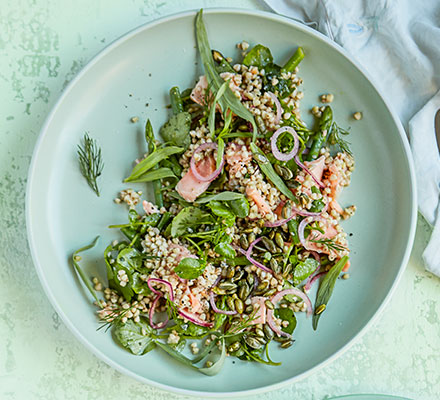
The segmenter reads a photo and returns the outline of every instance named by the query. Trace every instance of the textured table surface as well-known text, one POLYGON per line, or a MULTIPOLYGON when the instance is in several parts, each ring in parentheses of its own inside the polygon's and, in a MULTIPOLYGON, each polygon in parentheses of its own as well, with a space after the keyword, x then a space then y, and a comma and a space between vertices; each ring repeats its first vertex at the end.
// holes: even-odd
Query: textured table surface
MULTIPOLYGON (((43 293, 31 261, 26 238, 24 207, 26 178, 33 148, 45 117, 67 84, 87 61, 110 42, 129 30, 160 16, 198 7, 226 6, 264 9, 258 0, 162 0, 78 0, 74 2, 59 0, 0 0, 0 281, 0 399, 146 399, 176 399, 180 397, 140 383, 113 370, 86 350, 65 327, 43 293)), ((394 296, 377 323, 348 351, 333 363, 306 379, 277 391, 258 396, 259 399, 323 399, 329 396, 356 393, 383 393, 406 396, 417 399, 440 399, 440 279, 424 271, 420 255, 427 238, 427 226, 419 220, 416 241, 409 264, 394 296)))

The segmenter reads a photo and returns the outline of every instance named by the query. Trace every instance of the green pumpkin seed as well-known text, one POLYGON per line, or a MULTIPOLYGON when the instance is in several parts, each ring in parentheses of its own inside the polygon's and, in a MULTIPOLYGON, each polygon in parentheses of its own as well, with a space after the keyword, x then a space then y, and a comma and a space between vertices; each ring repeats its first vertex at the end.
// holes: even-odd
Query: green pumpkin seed
POLYGON ((278 164, 274 164, 274 168, 277 173, 277 174, 281 176, 282 174, 282 166, 278 164))
POLYGON ((284 349, 285 349, 290 347, 293 343, 293 341, 289 340, 287 341, 286 341, 279 346, 284 349))
POLYGON ((256 236, 254 232, 250 232, 252 233, 249 233, 248 238, 249 243, 251 243, 255 241, 256 240, 256 236))
POLYGON ((228 279, 232 278, 235 274, 235 268, 231 266, 229 267, 228 267, 226 272, 226 276, 228 279))
POLYGON ((315 311, 315 314, 318 315, 322 313, 326 308, 326 305, 325 304, 321 304, 315 311))
POLYGON ((272 239, 274 238, 275 234, 275 230, 271 230, 268 235, 269 239, 273 240, 272 239))
POLYGON ((241 345, 239 341, 237 341, 233 343, 229 346, 228 347, 228 352, 231 353, 235 352, 240 349, 241 345))
POLYGON ((264 281, 259 284, 258 285, 256 289, 258 290, 256 291, 262 291, 266 289, 268 285, 268 282, 266 281, 264 281))
POLYGON ((252 305, 248 305, 245 309, 245 313, 248 314, 252 313, 253 311, 253 307, 252 305))
POLYGON ((256 349, 260 349, 263 345, 255 338, 251 336, 246 336, 245 339, 246 344, 250 346, 251 348, 256 349))
POLYGON ((263 164, 267 163, 268 161, 267 157, 262 154, 258 153, 253 155, 255 156, 253 157, 256 157, 258 162, 262 163, 263 164))
POLYGON ((265 337, 264 331, 262 329, 258 328, 254 330, 256 331, 255 332, 256 336, 263 337, 265 337))
POLYGON ((266 251, 263 255, 264 260, 269 261, 271 260, 272 256, 272 254, 271 253, 266 251))
POLYGON ((226 303, 228 307, 231 311, 235 311, 235 305, 234 298, 232 297, 227 297, 226 299, 226 303))
POLYGON ((261 116, 256 116, 255 119, 255 121, 259 130, 262 134, 265 134, 267 130, 266 127, 266 126, 261 116))
POLYGON ((293 267, 291 263, 286 264, 283 268, 283 277, 285 278, 289 275, 292 270, 293 267))
POLYGON ((268 342, 267 341, 263 335, 263 337, 257 336, 259 337, 255 337, 256 340, 263 345, 264 345, 268 342))
POLYGON ((245 353, 244 354, 244 350, 241 346, 236 352, 232 353, 229 353, 232 355, 239 358, 240 357, 244 355, 245 353))
POLYGON ((248 249, 249 245, 248 236, 247 238, 246 234, 242 234, 240 237, 240 244, 243 249, 246 250, 248 249))
POLYGON ((279 343, 284 343, 290 341, 290 338, 282 337, 275 336, 274 335, 273 340, 279 343))
POLYGON ((272 253, 276 253, 277 251, 277 249, 274 242, 268 238, 267 237, 263 237, 262 240, 263 245, 265 246, 268 251, 272 253))
POLYGON ((268 324, 265 324, 263 328, 264 333, 265 335, 268 340, 272 340, 274 336, 274 333, 268 324))
POLYGON ((281 216, 285 219, 289 218, 292 214, 292 203, 289 199, 284 205, 282 209, 282 211, 281 216))
POLYGON ((237 284, 234 283, 228 280, 219 283, 218 288, 228 291, 228 290, 232 290, 237 288, 237 284))
POLYGON ((220 295, 225 295, 226 293, 226 291, 222 289, 218 288, 220 287, 215 287, 213 288, 212 289, 212 290, 215 294, 220 295))
POLYGON ((252 274, 248 274, 246 278, 247 281, 250 287, 252 287, 254 284, 255 280, 255 276, 252 274))
POLYGON ((245 283, 243 286, 241 286, 238 292, 238 296, 241 300, 245 301, 249 295, 251 291, 250 287, 245 283))
POLYGON ((264 296, 266 297, 270 297, 274 295, 277 291, 277 289, 275 288, 271 289, 270 289, 265 292, 264 291, 264 296))
POLYGON ((246 272, 242 269, 238 269, 235 275, 231 280, 233 282, 241 281, 240 280, 240 278, 241 280, 245 273, 246 272))
POLYGON ((275 309, 274 308, 274 304, 271 302, 273 301, 267 300, 265 302, 266 307, 271 310, 275 309))
POLYGON ((244 304, 242 300, 240 299, 235 299, 234 304, 235 302, 235 310, 240 314, 242 314, 244 310, 244 304))
POLYGON ((281 267, 277 261, 273 258, 272 258, 269 263, 271 270, 277 274, 281 272, 281 267))
POLYGON ((282 250, 284 247, 284 240, 281 234, 282 233, 277 232, 275 235, 275 242, 282 250))
POLYGON ((240 125, 238 128, 240 131, 249 131, 249 127, 245 124, 240 125))

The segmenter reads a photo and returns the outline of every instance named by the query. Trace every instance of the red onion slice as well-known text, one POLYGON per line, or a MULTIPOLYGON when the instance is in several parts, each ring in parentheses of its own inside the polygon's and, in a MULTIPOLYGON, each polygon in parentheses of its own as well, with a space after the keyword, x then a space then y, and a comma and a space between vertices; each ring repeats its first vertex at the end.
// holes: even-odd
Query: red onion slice
MULTIPOLYGON (((307 306, 307 310, 306 314, 309 318, 313 311, 312 304, 309 298, 305 293, 300 290, 295 288, 287 289, 281 291, 277 293, 271 298, 271 302, 275 305, 286 295, 294 295, 302 299, 307 306)), ((287 333, 282 331, 275 323, 274 318, 274 311, 267 308, 267 321, 272 330, 280 336, 291 337, 291 335, 287 333)))
POLYGON ((306 239, 305 240, 304 233, 305 227, 310 223, 314 221, 318 221, 322 218, 318 217, 307 217, 302 220, 298 226, 298 236, 300 241, 304 248, 308 249, 309 250, 306 239))
MULTIPOLYGON (((256 266, 257 267, 268 273, 273 274, 273 271, 267 267, 257 261, 250 256, 251 255, 248 256, 246 251, 239 247, 235 245, 233 245, 234 248, 242 254, 245 255, 249 262, 256 266)), ((253 242, 254 244, 256 243, 254 242, 253 242)))
POLYGON ((148 286, 151 291, 156 294, 162 296, 163 294, 159 291, 154 288, 153 289, 152 283, 157 283, 164 284, 167 288, 170 296, 170 300, 173 301, 174 301, 173 287, 172 286, 170 283, 162 279, 156 278, 148 278, 147 283, 148 286))
POLYGON ((295 213, 294 215, 293 213, 289 218, 285 219, 282 219, 275 222, 265 222, 264 226, 267 227, 278 227, 283 225, 296 217, 295 213))
POLYGON ((218 308, 215 303, 215 298, 213 292, 211 292, 210 295, 210 299, 209 299, 211 307, 215 313, 217 313, 227 315, 233 315, 237 314, 237 311, 230 311, 222 310, 218 309, 218 308))
POLYGON ((212 142, 210 143, 206 143, 202 144, 194 151, 190 161, 190 168, 193 174, 196 179, 202 182, 210 182, 214 180, 220 173, 223 167, 224 163, 224 156, 222 159, 220 166, 213 172, 207 176, 202 176, 197 170, 195 158, 195 155, 200 152, 207 149, 214 149, 214 150, 218 149, 218 145, 212 142))
POLYGON ((268 91, 267 93, 271 98, 276 107, 276 114, 274 122, 275 124, 279 124, 279 123, 281 120, 282 112, 283 110, 281 105, 277 97, 274 93, 268 91))
POLYGON ((323 209, 322 211, 318 212, 313 212, 305 210, 300 210, 294 206, 292 206, 292 213, 293 213, 289 218, 276 221, 277 222, 265 222, 264 226, 267 227, 278 227, 283 225, 288 222, 294 218, 298 215, 310 217, 319 217, 322 213, 326 211, 328 207, 328 202, 323 209))
POLYGON ((325 188, 325 185, 313 175, 311 171, 300 161, 298 156, 296 155, 294 159, 295 159, 296 164, 300 167, 307 173, 309 174, 319 187, 324 188, 325 188))
POLYGON ((204 321, 200 319, 194 314, 185 311, 179 310, 178 311, 179 315, 180 315, 188 320, 193 323, 197 325, 211 328, 215 324, 208 322, 204 321))
POLYGON ((298 151, 299 145, 299 138, 296 132, 293 128, 286 126, 280 128, 272 135, 271 140, 271 149, 273 154, 275 158, 281 161, 288 161, 295 157, 298 151), (285 132, 289 132, 293 136, 294 140, 294 144, 292 150, 288 153, 282 153, 278 148, 277 141, 280 135, 285 132))
POLYGON ((309 291, 316 280, 323 276, 324 275, 328 273, 326 272, 321 272, 315 275, 311 275, 306 282, 305 286, 304 284, 304 289, 305 291, 309 291))
POLYGON ((155 324, 153 321, 156 306, 162 295, 160 292, 155 298, 150 308, 149 313, 149 320, 150 326, 154 329, 161 329, 166 326, 169 320, 167 314, 165 321, 160 322, 159 324, 155 324))

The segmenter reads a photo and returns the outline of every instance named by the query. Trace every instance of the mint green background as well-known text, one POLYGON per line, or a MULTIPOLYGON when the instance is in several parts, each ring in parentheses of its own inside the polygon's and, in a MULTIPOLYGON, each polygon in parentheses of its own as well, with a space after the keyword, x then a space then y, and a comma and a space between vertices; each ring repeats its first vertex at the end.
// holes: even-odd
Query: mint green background
MULTIPOLYGON (((176 398, 180 397, 141 384, 114 371, 85 350, 62 325, 42 291, 31 262, 27 247, 24 220, 24 190, 31 153, 43 120, 65 86, 85 63, 108 43, 134 27, 163 15, 203 6, 230 6, 262 9, 260 2, 247 0, 237 1, 95 1, 61 2, 26 1, 11 3, 1 0, 0 8, 0 181, 0 399, 49 399, 176 398)), ((415 247, 407 270, 391 302, 373 329, 341 358, 309 378, 287 388, 257 397, 279 399, 290 398, 321 399, 326 396, 352 393, 375 392, 404 395, 417 399, 433 399, 440 397, 440 330, 439 311, 440 280, 424 271, 419 257, 427 236, 427 227, 420 222, 415 247)))

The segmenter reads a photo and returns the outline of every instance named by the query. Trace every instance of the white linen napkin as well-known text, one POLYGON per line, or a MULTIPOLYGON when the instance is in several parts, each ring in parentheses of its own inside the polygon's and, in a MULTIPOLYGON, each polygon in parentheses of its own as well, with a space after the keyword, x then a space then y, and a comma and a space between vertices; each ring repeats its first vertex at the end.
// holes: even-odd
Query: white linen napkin
POLYGON ((423 255, 426 268, 440 277, 440 217, 439 213, 440 159, 436 143, 434 127, 434 115, 440 107, 440 94, 434 95, 440 90, 440 2, 436 0, 413 1, 407 0, 262 0, 275 12, 304 22, 308 24, 315 22, 317 29, 345 48, 371 75, 375 84, 381 91, 398 114, 404 126, 409 132, 416 170, 419 210, 434 228, 430 241, 423 255))

